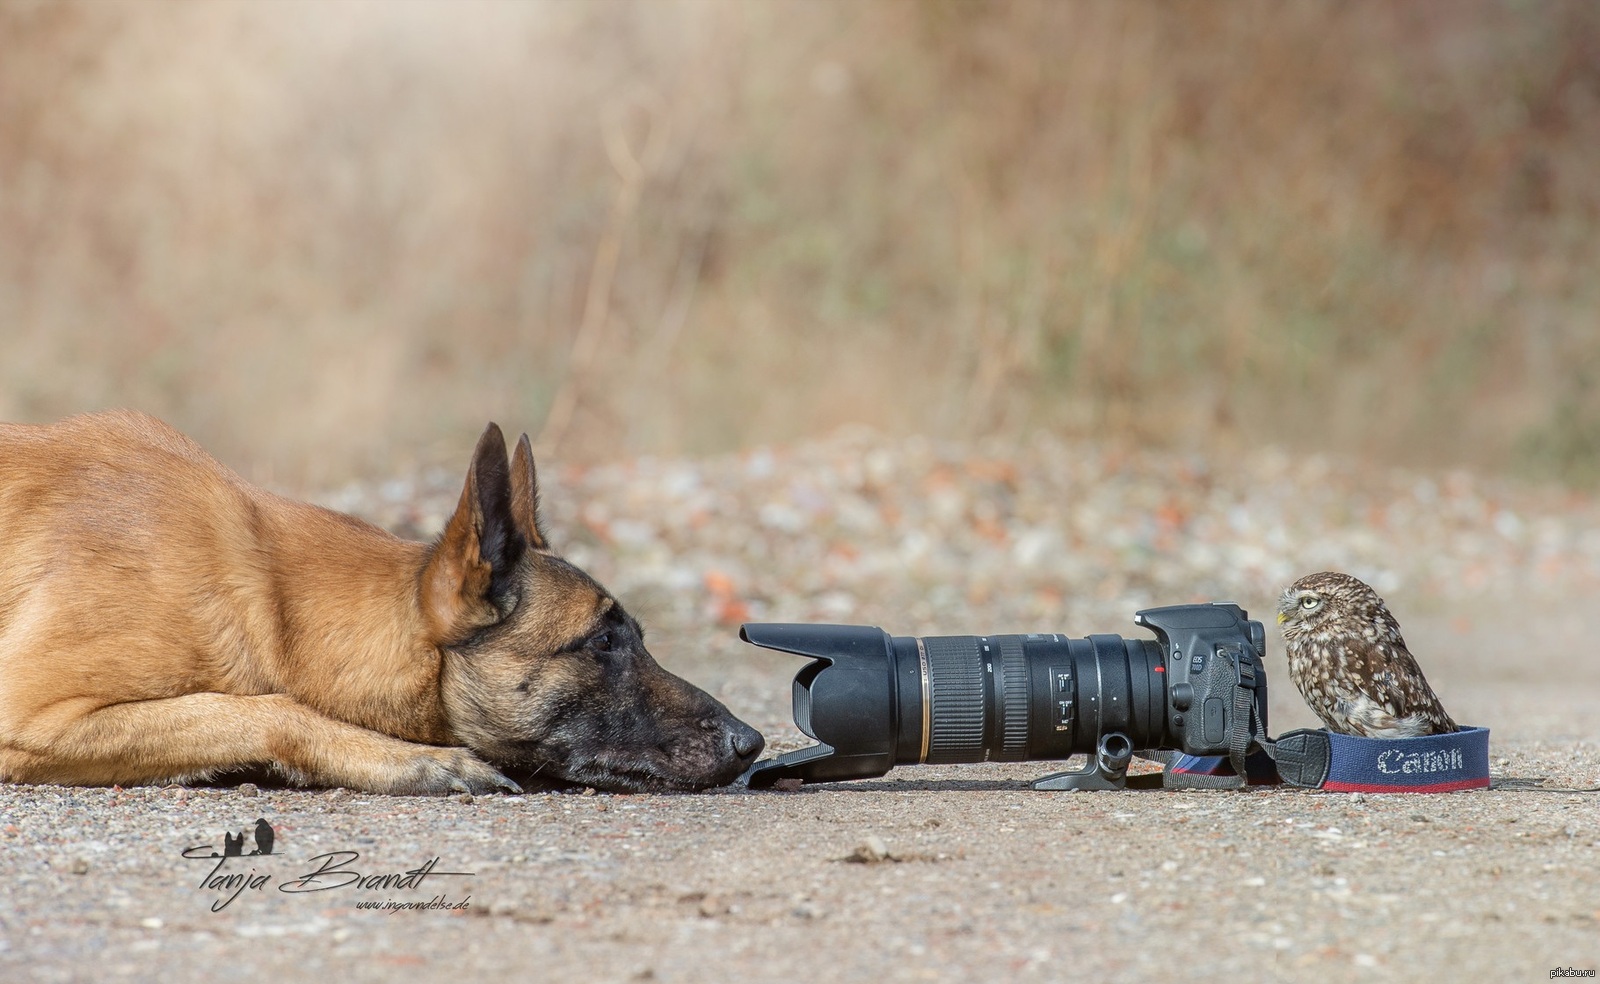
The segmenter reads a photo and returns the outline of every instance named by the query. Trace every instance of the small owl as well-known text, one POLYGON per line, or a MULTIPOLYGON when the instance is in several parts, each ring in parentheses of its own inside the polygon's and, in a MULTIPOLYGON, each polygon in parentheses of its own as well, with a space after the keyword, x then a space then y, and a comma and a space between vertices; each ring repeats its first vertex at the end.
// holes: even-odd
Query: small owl
POLYGON ((1291 680, 1311 708, 1333 732, 1366 737, 1410 737, 1452 732, 1458 729, 1430 687, 1402 638, 1400 627, 1376 592, 1364 582, 1343 573, 1327 572, 1304 576, 1285 590, 1279 602, 1278 621, 1283 629, 1291 680))

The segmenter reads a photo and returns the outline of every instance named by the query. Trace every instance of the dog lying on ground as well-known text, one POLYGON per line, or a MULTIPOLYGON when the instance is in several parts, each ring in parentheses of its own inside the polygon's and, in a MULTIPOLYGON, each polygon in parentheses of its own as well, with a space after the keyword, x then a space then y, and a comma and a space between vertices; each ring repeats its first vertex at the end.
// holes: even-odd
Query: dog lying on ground
POLYGON ((354 518, 253 488, 171 427, 145 414, 117 411, 75 416, 52 426, 0 425, 0 780, 98 785, 194 781, 241 768, 268 766, 294 783, 400 794, 518 790, 501 769, 621 791, 704 788, 729 783, 757 758, 763 739, 710 696, 658 666, 644 647, 641 627, 599 583, 552 552, 539 522, 535 470, 526 434, 509 460, 500 428, 491 423, 478 442, 457 509, 435 544, 407 542, 354 518))

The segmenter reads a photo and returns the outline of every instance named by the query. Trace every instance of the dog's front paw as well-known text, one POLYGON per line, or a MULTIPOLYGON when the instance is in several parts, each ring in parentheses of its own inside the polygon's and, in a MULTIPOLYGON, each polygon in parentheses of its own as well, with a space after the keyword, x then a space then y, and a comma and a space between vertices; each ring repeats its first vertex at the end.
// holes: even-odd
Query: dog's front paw
POLYGON ((446 795, 454 793, 486 794, 495 792, 522 793, 519 785, 465 749, 453 748, 438 748, 429 750, 418 757, 411 774, 400 781, 391 791, 398 794, 415 795, 446 795))

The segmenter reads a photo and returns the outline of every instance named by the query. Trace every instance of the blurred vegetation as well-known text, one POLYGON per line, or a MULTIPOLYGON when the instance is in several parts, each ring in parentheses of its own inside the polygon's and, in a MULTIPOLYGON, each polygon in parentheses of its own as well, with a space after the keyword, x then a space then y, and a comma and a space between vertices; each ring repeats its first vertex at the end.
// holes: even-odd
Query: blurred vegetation
POLYGON ((1426 464, 1458 462, 1589 482, 1600 474, 1600 6, 1590 2, 905 2, 369 3, 0 1, 0 418, 41 420, 104 405, 136 405, 168 418, 255 478, 310 485, 464 457, 485 419, 533 432, 561 460, 729 448, 863 421, 887 431, 969 436, 1050 427, 1122 440, 1223 449, 1258 440, 1426 464))

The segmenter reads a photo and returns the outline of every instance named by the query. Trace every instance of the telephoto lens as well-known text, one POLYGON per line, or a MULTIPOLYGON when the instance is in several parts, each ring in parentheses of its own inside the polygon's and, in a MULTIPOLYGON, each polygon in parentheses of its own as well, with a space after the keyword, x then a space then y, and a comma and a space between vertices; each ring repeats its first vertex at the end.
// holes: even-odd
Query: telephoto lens
POLYGON ((1264 629, 1235 604, 1205 604, 1146 609, 1134 621, 1155 633, 1154 641, 1113 635, 1005 634, 986 636, 892 636, 877 627, 768 623, 743 625, 740 638, 756 645, 813 659, 794 679, 793 702, 796 725, 819 743, 755 765, 747 775, 750 786, 761 789, 787 777, 816 782, 878 777, 896 765, 1065 759, 1079 752, 1090 756, 1085 770, 1041 781, 1040 788, 1103 788, 1117 785, 1135 749, 1179 749, 1194 755, 1226 754, 1265 722, 1264 629))

